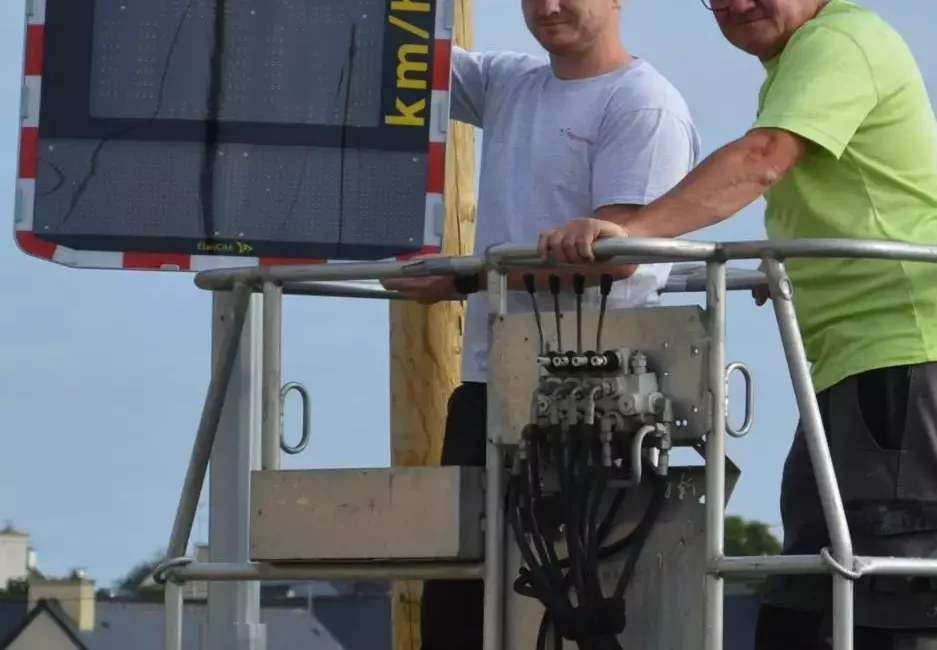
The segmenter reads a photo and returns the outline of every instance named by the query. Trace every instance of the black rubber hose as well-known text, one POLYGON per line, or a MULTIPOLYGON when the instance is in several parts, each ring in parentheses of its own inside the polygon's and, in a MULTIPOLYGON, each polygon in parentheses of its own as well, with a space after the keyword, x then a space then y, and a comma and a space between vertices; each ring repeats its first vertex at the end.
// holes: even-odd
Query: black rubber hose
POLYGON ((522 473, 519 485, 521 491, 519 503, 519 507, 523 529, 531 539, 535 548, 539 565, 547 582, 552 585, 561 584, 563 580, 562 572, 557 566, 555 551, 551 542, 544 537, 536 515, 534 494, 540 496, 539 481, 533 482, 533 478, 538 474, 533 468, 533 458, 527 462, 527 471, 522 473))
POLYGON ((590 601, 599 601, 603 599, 597 561, 593 561, 592 547, 594 542, 597 516, 593 513, 593 501, 600 501, 602 496, 602 488, 591 464, 592 446, 588 428, 582 427, 583 441, 578 457, 578 481, 580 488, 577 498, 577 528, 579 532, 580 546, 577 551, 580 556, 580 566, 587 595, 590 601))
POLYGON ((631 534, 632 544, 631 551, 617 583, 613 598, 622 598, 627 587, 634 574, 637 562, 647 540, 663 509, 666 492, 666 481, 653 472, 649 472, 655 484, 650 502, 641 521, 631 534))
POLYGON ((541 573, 539 564, 530 549, 529 545, 525 540, 525 533, 521 519, 521 509, 519 501, 519 477, 512 475, 508 483, 508 510, 510 524, 523 561, 528 566, 525 572, 525 581, 529 582, 532 590, 539 588, 545 590, 549 589, 549 585, 541 573))
POLYGON ((587 561, 590 568, 590 587, 591 595, 595 598, 602 598, 602 590, 599 572, 599 557, 598 553, 601 542, 598 527, 598 517, 603 497, 607 488, 607 478, 603 473, 592 479, 591 484, 590 499, 586 529, 588 536, 586 543, 587 553, 587 561))
MULTIPOLYGON (((590 526, 589 505, 595 485, 590 470, 590 428, 583 426, 573 431, 572 439, 567 447, 569 455, 567 462, 567 502, 569 517, 567 523, 567 542, 570 560, 570 570, 577 581, 578 609, 577 615, 582 618, 581 625, 585 628, 576 640, 579 650, 611 650, 619 644, 612 634, 598 637, 589 636, 589 629, 595 629, 601 626, 601 609, 605 600, 600 584, 598 561, 590 561, 589 545, 590 538, 594 538, 595 526, 590 526)), ((600 492, 594 495, 597 500, 604 495, 600 492)))
POLYGON ((605 515, 596 532, 597 544, 600 548, 599 553, 600 558, 607 557, 615 552, 601 548, 614 526, 615 520, 627 494, 626 488, 618 488, 614 497, 605 515))
POLYGON ((580 442, 573 437, 565 449, 565 467, 563 472, 566 477, 565 493, 566 517, 565 533, 569 563, 569 570, 572 575, 578 601, 584 603, 587 597, 585 585, 583 559, 580 521, 581 517, 580 490, 579 453, 580 442))
MULTIPOLYGON (((540 470, 540 457, 549 457, 549 449, 547 445, 546 433, 538 429, 534 431, 535 438, 529 446, 529 476, 531 496, 531 506, 532 514, 536 513, 536 504, 541 504, 543 499, 540 470), (541 446, 545 447, 545 454, 541 454, 541 446)), ((545 549, 545 558, 560 572, 561 566, 556 554, 553 543, 544 536, 541 528, 538 524, 535 530, 530 531, 543 545, 545 549)))
POLYGON ((624 608, 624 593, 634 574, 640 554, 663 508, 666 481, 650 470, 646 475, 655 483, 651 501, 639 524, 626 537, 611 544, 605 545, 625 496, 625 490, 618 489, 600 524, 599 516, 611 475, 598 461, 600 448, 593 449, 593 430, 578 426, 564 441, 556 430, 531 429, 527 432, 529 459, 522 462, 508 484, 508 505, 511 526, 525 564, 514 584, 516 593, 535 598, 543 604, 544 610, 537 636, 537 650, 547 650, 548 641, 553 640, 553 650, 561 650, 563 633, 573 638, 578 650, 622 650, 615 635, 610 633, 600 637, 591 637, 589 631, 603 622, 602 608, 619 600, 624 608), (563 513, 567 557, 560 560, 556 555, 553 538, 546 539, 541 502, 546 498, 541 490, 540 459, 553 457, 560 484, 559 504, 563 513), (630 551, 612 597, 606 599, 602 593, 599 571, 599 560, 626 550, 630 551), (570 600, 570 588, 576 588, 578 607, 574 607, 570 600))
POLYGON ((553 551, 552 544, 546 543, 542 545, 536 542, 540 532, 531 508, 531 493, 539 493, 539 482, 535 485, 531 485, 532 474, 529 461, 521 461, 518 473, 512 476, 509 482, 508 507, 510 514, 510 523, 526 567, 522 568, 514 586, 516 593, 538 599, 545 606, 545 614, 540 626, 545 630, 542 642, 538 633, 538 646, 546 644, 546 631, 550 626, 551 613, 562 616, 569 621, 574 615, 573 607, 568 599, 568 588, 561 571, 555 562, 544 562, 544 557, 536 558, 527 541, 527 535, 534 537, 536 545, 553 551))
MULTIPOLYGON (((574 607, 569 600, 570 583, 575 580, 575 571, 570 571, 564 576, 562 572, 562 562, 557 558, 552 541, 543 540, 548 551, 544 571, 551 579, 551 593, 536 593, 536 589, 524 590, 544 604, 544 610, 537 639, 537 650, 546 650, 547 640, 552 627, 554 647, 562 648, 562 636, 554 623, 555 617, 559 616, 570 623, 575 617, 574 607)), ((567 445, 551 447, 548 443, 548 437, 559 443, 555 436, 536 436, 536 442, 528 447, 533 450, 530 460, 531 472, 529 476, 531 492, 540 498, 539 470, 534 468, 534 461, 536 456, 538 466, 541 455, 548 457, 555 452, 561 486, 561 505, 568 515, 569 496, 572 477, 568 470, 574 467, 564 456, 570 451, 567 445), (541 444, 545 445, 543 449, 539 449, 541 444)), ((538 522, 531 521, 528 526, 534 537, 540 537, 542 533, 538 522)), ((566 528, 569 533, 571 520, 567 517, 566 528)), ((519 587, 525 586, 515 584, 515 590, 520 591, 519 587)), ((564 558, 567 564, 573 558, 564 558)), ((575 549, 575 542, 571 547, 575 549)))

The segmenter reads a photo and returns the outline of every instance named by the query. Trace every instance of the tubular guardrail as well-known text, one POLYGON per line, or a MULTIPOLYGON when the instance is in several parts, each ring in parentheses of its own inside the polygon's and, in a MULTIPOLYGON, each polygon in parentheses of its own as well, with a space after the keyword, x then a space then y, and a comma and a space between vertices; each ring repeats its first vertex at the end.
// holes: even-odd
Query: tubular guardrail
MULTIPOLYGON (((311 404, 308 391, 304 385, 298 382, 282 383, 282 334, 263 337, 262 362, 262 417, 261 467, 266 470, 280 469, 280 451, 295 456, 305 450, 311 438, 311 404), (284 427, 284 415, 286 399, 291 391, 300 395, 302 419, 300 440, 293 446, 286 441, 284 427)), ((262 331, 282 332, 282 307, 283 287, 273 282, 264 282, 262 286, 263 300, 262 331)))
MULTIPOLYGON (((280 286, 282 295, 300 295, 320 297, 338 297, 383 300, 404 300, 397 292, 384 289, 377 280, 313 280, 309 281, 283 282, 280 286)), ((661 293, 705 292, 705 265, 694 263, 683 263, 674 265, 665 285, 661 289, 661 293)), ((727 290, 746 290, 768 285, 764 273, 755 270, 741 269, 728 269, 727 282, 727 290)))
MULTIPOLYGON (((936 559, 855 557, 844 510, 792 302, 793 288, 782 261, 789 258, 875 258, 937 263, 937 246, 877 241, 833 239, 721 242, 634 238, 603 240, 594 245, 597 258, 618 263, 705 262, 705 274, 678 266, 669 286, 672 291, 705 290, 709 330, 713 343, 709 361, 710 384, 715 404, 726 404, 727 376, 740 366, 725 364, 725 291, 768 284, 833 548, 814 556, 732 557, 724 556, 725 436, 745 433, 750 427, 750 407, 739 431, 727 430, 727 408, 714 410, 712 429, 706 440, 706 547, 705 650, 722 650, 723 577, 826 573, 833 576, 833 650, 852 650, 853 630, 853 581, 864 575, 902 575, 937 576, 936 559), (759 258, 766 275, 751 271, 727 276, 726 261, 759 258)), ((189 580, 249 580, 352 576, 396 578, 444 577, 465 578, 484 576, 486 584, 485 650, 502 650, 503 620, 499 617, 503 571, 503 521, 499 512, 500 474, 501 451, 490 442, 487 462, 486 551, 483 565, 430 563, 366 563, 347 565, 324 563, 299 567, 275 567, 261 563, 231 564, 192 564, 184 555, 217 426, 226 387, 230 379, 250 292, 262 291, 278 303, 283 293, 389 298, 397 296, 362 285, 362 280, 412 276, 450 275, 488 271, 492 310, 504 313, 505 273, 511 268, 552 266, 541 261, 534 246, 496 245, 477 256, 431 258, 400 262, 375 262, 205 271, 196 276, 195 285, 205 290, 234 292, 233 317, 223 335, 222 352, 216 360, 170 540, 168 559, 154 572, 158 579, 177 583, 189 580)), ((272 329, 264 328, 264 350, 279 350, 279 321, 271 315, 272 329)), ((281 410, 279 382, 272 373, 264 402, 281 410)), ((181 589, 167 590, 167 613, 175 612, 181 589)), ((276 427, 268 424, 265 447, 282 441, 276 427)), ((175 623, 167 621, 167 631, 177 634, 175 623)))

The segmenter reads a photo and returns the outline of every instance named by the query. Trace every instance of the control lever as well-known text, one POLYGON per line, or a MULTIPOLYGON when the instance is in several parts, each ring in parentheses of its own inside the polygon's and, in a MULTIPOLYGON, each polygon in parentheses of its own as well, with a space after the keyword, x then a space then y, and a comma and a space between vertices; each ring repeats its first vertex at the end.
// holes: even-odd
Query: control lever
POLYGON ((540 356, 546 355, 546 349, 541 317, 536 297, 535 276, 531 273, 523 274, 523 282, 526 290, 531 298, 534 316, 538 331, 540 348, 540 356))
POLYGON ((585 276, 579 273, 573 274, 573 285, 576 298, 576 321, 577 343, 576 352, 581 354, 583 352, 582 335, 582 299, 585 288, 585 276))
POLYGON ((559 276, 550 274, 549 279, 549 289, 553 297, 555 317, 557 341, 558 348, 557 353, 563 355, 563 348, 561 332, 561 317, 559 301, 560 285, 560 280, 559 276))
POLYGON ((604 318, 607 306, 607 300, 611 290, 613 282, 613 276, 610 274, 602 274, 600 280, 600 287, 601 301, 596 336, 596 351, 601 354, 602 348, 602 334, 604 323, 604 318))

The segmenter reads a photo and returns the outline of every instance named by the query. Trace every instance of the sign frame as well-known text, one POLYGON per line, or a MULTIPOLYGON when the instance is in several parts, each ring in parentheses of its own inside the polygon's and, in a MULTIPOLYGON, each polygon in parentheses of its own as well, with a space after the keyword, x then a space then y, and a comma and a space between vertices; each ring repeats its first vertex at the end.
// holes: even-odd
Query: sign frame
MULTIPOLYGON (((111 251, 77 249, 44 239, 34 229, 36 183, 39 161, 39 137, 42 102, 43 65, 46 48, 46 5, 48 0, 27 0, 21 104, 21 123, 18 147, 18 169, 15 193, 14 228, 16 244, 21 251, 29 256, 69 267, 105 270, 153 270, 195 272, 214 269, 341 262, 350 260, 286 257, 253 256, 251 244, 243 242, 227 242, 216 248, 220 253, 170 253, 133 250, 111 251)), ((435 11, 435 31, 430 37, 431 70, 427 144, 426 194, 422 247, 383 259, 408 259, 419 255, 439 253, 441 249, 445 207, 444 198, 451 70, 451 55, 454 14, 453 0, 385 0, 389 6, 388 19, 393 25, 396 9, 429 1, 435 11)))

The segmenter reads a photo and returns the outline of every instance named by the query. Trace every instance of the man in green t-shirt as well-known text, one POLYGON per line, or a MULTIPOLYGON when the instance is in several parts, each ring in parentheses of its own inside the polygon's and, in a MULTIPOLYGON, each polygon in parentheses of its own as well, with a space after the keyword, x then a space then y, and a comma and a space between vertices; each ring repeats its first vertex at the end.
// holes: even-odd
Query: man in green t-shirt
MULTIPOLYGON (((766 200, 765 226, 770 238, 858 238, 937 244, 937 122, 916 62, 902 38, 877 15, 846 0, 702 0, 731 44, 761 60, 768 74, 759 95, 757 120, 744 136, 714 152, 669 193, 635 213, 578 219, 540 234, 540 254, 573 263, 593 260, 592 242, 605 237, 677 237, 724 220, 763 195, 766 200)), ((791 259, 787 266, 795 288, 794 301, 856 554, 937 558, 937 265, 884 260, 840 259, 791 259)), ((856 650, 937 649, 937 582, 899 577, 864 578, 856 583, 856 650)), ((830 647, 830 589, 826 576, 771 578, 759 620, 756 650, 811 650, 830 647)), ((781 495, 785 554, 815 554, 830 543, 802 431, 799 427, 784 467, 781 495)))

